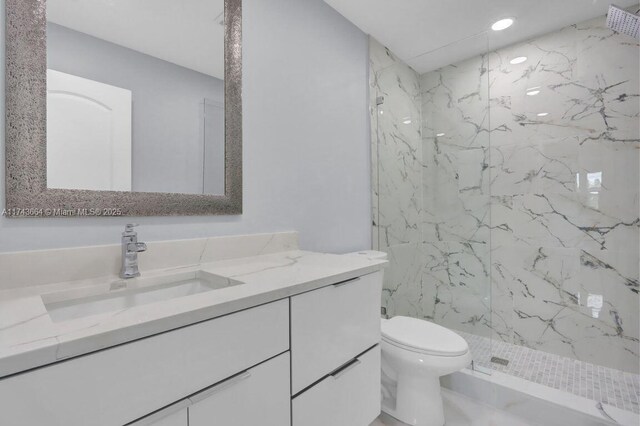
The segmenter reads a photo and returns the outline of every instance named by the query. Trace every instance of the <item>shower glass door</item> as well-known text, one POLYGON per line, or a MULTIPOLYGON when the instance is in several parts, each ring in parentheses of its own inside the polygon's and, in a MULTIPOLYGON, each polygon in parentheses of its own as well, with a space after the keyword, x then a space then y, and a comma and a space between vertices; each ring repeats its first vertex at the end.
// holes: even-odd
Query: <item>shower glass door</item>
POLYGON ((405 63, 375 41, 371 40, 371 79, 374 188, 374 247, 389 254, 390 265, 386 272, 382 303, 388 316, 403 315, 428 320, 458 332, 468 341, 474 356, 474 368, 489 373, 492 331, 490 265, 490 140, 488 55, 477 55, 470 59, 466 52, 487 51, 488 35, 482 34, 435 51, 420 55, 405 63))

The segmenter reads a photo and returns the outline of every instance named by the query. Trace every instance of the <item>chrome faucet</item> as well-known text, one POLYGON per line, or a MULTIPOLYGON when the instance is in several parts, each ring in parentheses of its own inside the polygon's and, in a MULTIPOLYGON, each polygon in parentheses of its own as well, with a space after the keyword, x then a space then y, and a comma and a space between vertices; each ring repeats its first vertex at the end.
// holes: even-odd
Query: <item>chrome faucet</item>
POLYGON ((138 237, 137 233, 133 228, 139 225, 135 224, 127 224, 125 230, 122 234, 122 266, 120 274, 120 277, 124 279, 132 278, 140 276, 140 273, 138 267, 138 253, 148 250, 146 244, 137 241, 138 237))

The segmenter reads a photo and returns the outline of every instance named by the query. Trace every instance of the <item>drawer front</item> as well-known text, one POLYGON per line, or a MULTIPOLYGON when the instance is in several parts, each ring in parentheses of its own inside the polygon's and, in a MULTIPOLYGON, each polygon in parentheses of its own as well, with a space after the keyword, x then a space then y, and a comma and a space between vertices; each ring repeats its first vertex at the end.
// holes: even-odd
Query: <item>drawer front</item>
POLYGON ((380 346, 376 346, 357 358, 355 362, 336 374, 329 376, 311 388, 294 398, 292 403, 293 421, 293 426, 368 426, 380 413, 380 346))
POLYGON ((0 380, 0 424, 14 426, 46 425, 51 426, 86 426, 89 418, 92 425, 123 425, 184 398, 211 385, 287 350, 289 345, 289 320, 288 301, 282 300, 91 354, 0 380))
POLYGON ((251 425, 270 426, 290 426, 290 363, 289 352, 277 357, 216 385, 205 391, 190 398, 194 404, 189 407, 189 426, 210 426, 214 425, 235 426, 247 426, 251 425))
POLYGON ((308 292, 291 298, 291 325, 292 391, 294 395, 335 369, 380 341, 380 311, 382 284, 382 272, 377 272, 354 280, 308 292))

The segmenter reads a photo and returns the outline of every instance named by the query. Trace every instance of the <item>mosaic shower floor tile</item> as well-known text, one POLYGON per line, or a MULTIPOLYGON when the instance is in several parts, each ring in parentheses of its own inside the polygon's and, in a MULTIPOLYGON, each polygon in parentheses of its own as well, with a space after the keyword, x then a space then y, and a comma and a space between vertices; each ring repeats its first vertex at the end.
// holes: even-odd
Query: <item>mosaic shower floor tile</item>
POLYGON ((561 356, 504 342, 492 340, 487 338, 463 332, 457 331, 468 342, 474 357, 474 362, 478 365, 508 374, 609 405, 638 414, 640 410, 639 404, 640 396, 640 375, 592 364, 561 356), (491 362, 492 356, 509 362, 506 366, 495 362, 491 362))

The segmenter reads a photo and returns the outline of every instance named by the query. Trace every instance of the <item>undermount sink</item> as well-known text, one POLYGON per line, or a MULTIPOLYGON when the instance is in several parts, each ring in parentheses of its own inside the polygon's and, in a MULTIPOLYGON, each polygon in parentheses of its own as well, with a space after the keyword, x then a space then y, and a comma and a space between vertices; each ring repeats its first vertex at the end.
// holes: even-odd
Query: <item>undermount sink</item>
POLYGON ((93 315, 111 312, 117 312, 130 308, 231 287, 244 283, 225 277, 199 270, 155 277, 146 277, 115 281, 110 283, 107 288, 103 286, 65 291, 42 295, 43 302, 53 322, 57 322, 80 318, 93 315))

